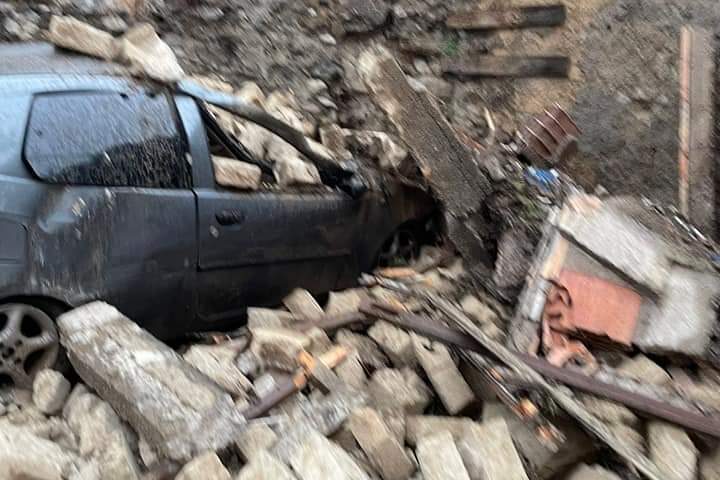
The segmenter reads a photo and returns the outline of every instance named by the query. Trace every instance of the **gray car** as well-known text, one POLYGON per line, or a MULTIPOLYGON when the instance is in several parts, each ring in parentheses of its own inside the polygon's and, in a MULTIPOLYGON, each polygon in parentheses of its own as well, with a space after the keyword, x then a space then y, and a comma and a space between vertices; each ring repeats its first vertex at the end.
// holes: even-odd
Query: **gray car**
POLYGON ((188 332, 238 326, 247 305, 273 305, 299 284, 316 294, 353 285, 360 272, 372 268, 384 246, 398 241, 397 232, 422 223, 433 211, 432 201, 420 191, 389 183, 382 191, 357 192, 346 188, 354 179, 339 170, 325 176, 334 186, 290 192, 269 188, 256 192, 231 191, 215 183, 210 152, 254 162, 234 139, 221 130, 196 97, 166 86, 134 80, 114 65, 57 51, 48 44, 0 46, 0 381, 27 385, 38 370, 54 363, 58 354, 58 338, 53 319, 64 310, 98 299, 108 301, 162 339, 176 338, 188 332))

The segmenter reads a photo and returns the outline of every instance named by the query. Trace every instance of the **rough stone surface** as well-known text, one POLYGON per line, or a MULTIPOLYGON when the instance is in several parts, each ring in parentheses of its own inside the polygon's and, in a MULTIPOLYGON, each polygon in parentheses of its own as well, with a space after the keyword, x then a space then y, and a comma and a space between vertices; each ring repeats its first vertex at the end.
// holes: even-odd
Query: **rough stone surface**
POLYGON ((71 386, 68 380, 60 373, 53 370, 46 369, 39 372, 36 376, 33 383, 33 402, 40 411, 46 414, 55 414, 61 409, 70 391, 71 386))
POLYGON ((481 325, 496 324, 498 320, 498 316, 492 309, 482 302, 476 297, 472 295, 466 295, 461 301, 461 306, 464 312, 470 316, 481 325))
POLYGON ((465 434, 474 424, 473 419, 462 417, 436 416, 426 415, 408 415, 406 421, 406 440, 409 445, 414 447, 420 439, 441 431, 448 431, 456 441, 461 439, 465 434))
POLYGON ((370 371, 384 368, 389 365, 389 360, 385 354, 381 351, 379 347, 371 338, 343 329, 338 332, 335 339, 339 345, 354 349, 357 351, 361 362, 363 366, 370 371))
POLYGON ((358 290, 354 289, 350 289, 339 292, 330 292, 327 304, 325 308, 325 313, 329 316, 358 312, 362 298, 358 290))
POLYGON ((175 478, 175 480, 231 480, 231 475, 214 452, 208 452, 197 457, 185 465, 175 478))
POLYGON ((21 428, 16 427, 3 423, 0 427, 0 478, 5 479, 60 480, 66 477, 70 472, 71 467, 75 459, 73 455, 65 451, 53 442, 38 437, 21 428))
POLYGON ((687 434, 681 429, 675 426, 658 421, 650 421, 647 425, 647 433, 649 457, 656 465, 664 480, 692 480, 696 478, 697 473, 698 451, 687 434))
POLYGON ((247 328, 266 327, 273 327, 278 328, 287 327, 296 321, 293 314, 289 312, 281 310, 253 307, 249 307, 247 310, 248 319, 247 328))
POLYGON ((703 356, 711 343, 712 332, 716 325, 716 313, 713 303, 720 293, 720 278, 716 274, 696 272, 682 267, 673 267, 664 292, 659 303, 657 311, 650 314, 648 319, 639 325, 633 341, 642 351, 657 353, 672 353, 677 352, 692 356, 703 356))
POLYGON ((447 347, 438 342, 432 342, 413 334, 414 350, 421 365, 449 414, 456 415, 475 402, 475 397, 473 391, 460 373, 451 356, 447 347))
MULTIPOLYGON (((322 182, 318 169, 315 165, 295 157, 277 156, 273 169, 274 176, 279 186, 283 187, 309 185, 320 185, 322 182)), ((269 150, 268 157, 272 157, 272 150, 269 150)))
POLYGON ((253 387, 251 382, 244 376, 235 363, 237 353, 234 348, 224 345, 194 345, 182 356, 185 360, 206 375, 225 390, 236 396, 242 396, 253 387))
POLYGON ((324 314, 323 310, 319 304, 308 290, 300 289, 296 289, 283 299, 283 303, 288 310, 299 319, 305 319, 312 320, 322 317, 324 314))
POLYGON ((118 44, 112 35, 95 28, 75 18, 67 16, 53 16, 50 21, 48 31, 48 40, 54 44, 68 49, 107 60, 112 60, 118 55, 118 44))
POLYGON ((388 357, 394 366, 398 368, 406 366, 414 366, 417 362, 415 351, 410 335, 403 330, 385 321, 377 321, 368 331, 368 336, 374 340, 381 348, 388 357))
POLYGON ((671 381, 671 375, 664 369, 645 356, 640 354, 632 358, 623 360, 617 370, 617 374, 642 382, 660 386, 666 384, 671 381))
POLYGON ((471 480, 528 480, 528 476, 523 466, 522 461, 515 448, 508 426, 503 418, 486 419, 482 424, 475 424, 466 431, 461 440, 457 442, 457 447, 469 474, 471 480))
POLYGON ((382 369, 375 372, 370 380, 368 390, 378 406, 393 406, 402 407, 409 414, 419 414, 423 412, 431 400, 431 393, 429 389, 413 370, 382 369))
POLYGON ((223 448, 231 443, 244 423, 244 419, 235 408, 232 398, 206 377, 188 364, 170 348, 157 340, 111 306, 101 302, 94 302, 66 313, 58 319, 62 342, 74 367, 83 380, 108 401, 125 420, 154 447, 169 458, 181 461, 188 461, 201 452, 223 448))
POLYGON ((586 464, 581 464, 570 472, 564 480, 621 480, 621 478, 615 474, 597 465, 589 466, 586 464))
POLYGON ((311 341, 309 337, 304 334, 291 329, 261 327, 250 330, 253 336, 251 348, 262 360, 265 365, 285 370, 295 370, 298 366, 297 356, 302 351, 310 347, 311 341))
POLYGON ((348 354, 345 360, 336 367, 334 371, 339 378, 349 386, 358 389, 363 389, 366 385, 367 381, 367 377, 357 350, 352 349, 348 354))
POLYGON ((267 424, 259 422, 253 422, 239 434, 235 441, 235 445, 242 456, 248 462, 253 460, 259 453, 268 449, 279 439, 275 433, 267 424))
POLYGON ((402 446, 388 428, 380 416, 375 410, 368 408, 355 410, 349 420, 351 432, 371 463, 381 475, 384 480, 402 480, 408 478, 416 469, 406 454, 402 446))
POLYGON ((236 478, 236 480, 295 480, 296 478, 289 468, 277 459, 265 451, 260 451, 256 457, 243 468, 236 478))
POLYGON ((425 480, 445 480, 451 478, 458 480, 470 480, 470 478, 452 436, 449 432, 445 431, 422 438, 418 441, 416 452, 421 471, 425 480))
POLYGON ((256 165, 233 159, 213 156, 212 161, 214 169, 215 180, 220 185, 242 190, 256 190, 260 187, 262 172, 260 168, 256 165))
POLYGON ((120 56, 131 68, 137 74, 143 74, 152 79, 164 82, 175 82, 183 78, 185 74, 180 66, 172 49, 160 39, 151 24, 141 23, 128 30, 122 38, 120 56))
POLYGON ((305 440, 304 445, 293 453, 290 458, 290 464, 301 480, 331 479, 340 480, 370 480, 367 475, 355 462, 350 455, 337 445, 316 431, 311 431, 305 440))

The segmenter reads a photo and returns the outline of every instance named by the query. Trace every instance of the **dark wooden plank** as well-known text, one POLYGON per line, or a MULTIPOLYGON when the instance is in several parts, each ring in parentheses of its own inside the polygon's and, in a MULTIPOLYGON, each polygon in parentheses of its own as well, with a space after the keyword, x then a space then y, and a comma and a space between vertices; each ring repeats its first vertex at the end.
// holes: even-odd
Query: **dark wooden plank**
POLYGON ((681 34, 680 84, 679 159, 679 201, 681 212, 704 232, 714 237, 717 233, 715 206, 716 201, 715 182, 716 177, 713 142, 714 132, 714 101, 715 49, 713 33, 705 29, 693 27, 684 27, 681 34))
POLYGON ((567 56, 514 56, 474 55, 455 59, 451 58, 444 61, 442 65, 443 73, 467 77, 535 77, 568 78, 571 62, 567 56))
POLYGON ((564 25, 567 16, 565 4, 536 6, 500 9, 494 10, 477 9, 452 15, 446 20, 446 25, 453 29, 476 30, 487 30, 509 28, 550 27, 564 25))

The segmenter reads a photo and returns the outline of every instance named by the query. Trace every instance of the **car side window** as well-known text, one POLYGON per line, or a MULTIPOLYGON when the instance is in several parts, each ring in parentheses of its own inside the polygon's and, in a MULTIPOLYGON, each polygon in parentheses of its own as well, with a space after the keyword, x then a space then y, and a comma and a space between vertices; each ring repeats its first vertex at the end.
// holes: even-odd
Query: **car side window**
POLYGON ((143 92, 128 94, 110 92, 70 93, 37 95, 34 99, 26 135, 24 153, 26 161, 41 180, 51 183, 78 185, 127 186, 172 189, 188 189, 192 186, 191 167, 186 155, 187 142, 178 126, 177 115, 167 96, 160 94, 154 95, 143 92))

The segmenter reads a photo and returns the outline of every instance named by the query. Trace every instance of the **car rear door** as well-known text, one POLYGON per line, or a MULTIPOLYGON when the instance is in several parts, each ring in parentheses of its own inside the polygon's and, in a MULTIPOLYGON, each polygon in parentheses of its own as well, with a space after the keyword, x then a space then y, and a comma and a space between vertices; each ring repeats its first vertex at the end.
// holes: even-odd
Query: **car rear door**
MULTIPOLYGON (((345 194, 320 187, 311 192, 281 192, 270 186, 256 192, 246 192, 227 189, 216 184, 210 158, 208 141, 193 153, 193 168, 198 207, 199 270, 198 275, 199 314, 207 322, 218 322, 241 316, 247 306, 276 304, 293 288, 301 286, 315 292, 325 292, 333 289, 341 275, 357 268, 355 249, 362 202, 354 200, 345 194)), ((184 107, 180 107, 181 115, 186 118, 184 107)), ((177 105, 185 105, 181 99, 177 105)))

